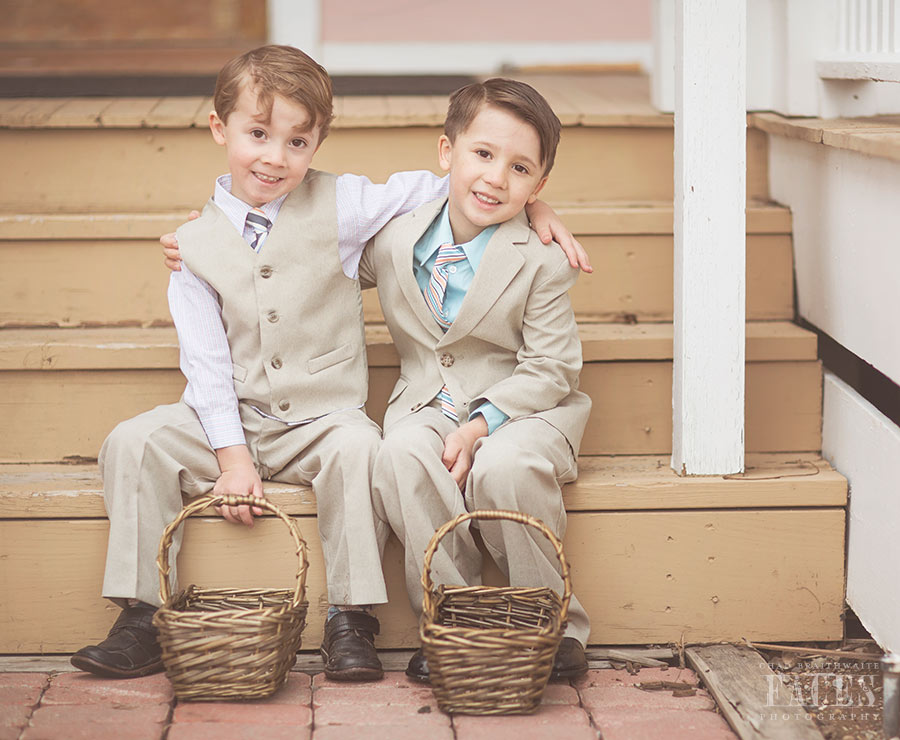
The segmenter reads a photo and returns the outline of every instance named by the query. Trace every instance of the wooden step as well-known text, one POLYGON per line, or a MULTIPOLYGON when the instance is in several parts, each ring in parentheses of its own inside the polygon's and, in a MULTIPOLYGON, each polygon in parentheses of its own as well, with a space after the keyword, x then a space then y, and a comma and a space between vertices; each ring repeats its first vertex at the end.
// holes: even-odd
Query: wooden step
MULTIPOLYGON (((183 213, 135 214, 34 214, 0 215, 0 257, 6 269, 0 275, 0 326, 32 326, 161 325, 171 323, 166 299, 167 271, 163 268, 158 236, 175 229, 185 218, 183 213)), ((673 285, 672 203, 623 203, 559 204, 559 212, 587 249, 596 271, 590 275, 582 275, 571 292, 577 317, 603 321, 672 321, 673 285)), ((747 211, 747 317, 751 320, 791 319, 794 315, 790 211, 780 206, 754 201, 747 211)), ((363 294, 367 321, 383 321, 375 291, 363 294)))
MULTIPOLYGON (((6 213, 187 211, 203 204, 210 195, 214 178, 226 170, 223 149, 215 145, 206 127, 212 99, 201 97, 163 98, 29 98, 0 100, 0 157, 9 171, 18 173, 15 187, 6 188, 2 200, 6 213)), ((564 127, 555 167, 542 196, 551 201, 656 200, 671 201, 673 197, 673 132, 671 115, 639 115, 615 111, 604 113, 564 111, 564 127)), ((313 163, 321 170, 365 174, 378 183, 400 169, 437 169, 436 146, 446 109, 446 96, 337 96, 335 103, 336 121, 313 163)), ((767 139, 763 131, 747 130, 747 197, 767 199, 767 139)))
MULTIPOLYGON (((574 588, 592 616, 591 643, 632 644, 752 639, 786 641, 839 639, 842 635, 844 511, 847 482, 816 455, 749 455, 744 475, 696 478, 676 476, 664 457, 582 457, 580 478, 563 491, 570 522, 564 543, 572 567, 574 588)), ((67 653, 104 636, 117 610, 99 598, 108 535, 96 465, 0 465, 0 587, 9 597, 0 601, 0 653, 67 653)), ((183 581, 222 586, 289 585, 296 563, 282 523, 268 516, 250 531, 204 513, 189 520, 180 561, 183 581), (272 581, 261 583, 258 562, 265 562, 272 581)), ((267 493, 295 517, 311 549, 308 593, 310 616, 303 647, 317 647, 327 606, 313 494, 306 488, 267 483, 267 493)), ((382 647, 414 647, 418 631, 404 593, 401 546, 392 538, 385 557, 390 603, 377 609, 383 630, 377 642, 382 647)), ((489 582, 501 582, 495 567, 488 565, 484 575, 489 582)))
MULTIPOLYGON (((0 409, 9 428, 18 430, 0 440, 0 462, 61 460, 68 457, 95 457, 104 438, 117 422, 160 404, 176 401, 183 389, 173 328, 101 328, 97 329, 4 329, 0 333, 0 409)), ((583 454, 667 454, 671 449, 672 325, 582 324, 580 328, 585 360, 580 387, 593 398, 593 408, 582 447, 583 454)), ((821 369, 816 356, 816 335, 785 322, 752 322, 747 325, 747 361, 746 445, 749 452, 818 451, 821 445, 821 369)), ((380 423, 389 393, 399 373, 399 362, 385 326, 372 324, 366 329, 370 377, 369 414, 380 423)))

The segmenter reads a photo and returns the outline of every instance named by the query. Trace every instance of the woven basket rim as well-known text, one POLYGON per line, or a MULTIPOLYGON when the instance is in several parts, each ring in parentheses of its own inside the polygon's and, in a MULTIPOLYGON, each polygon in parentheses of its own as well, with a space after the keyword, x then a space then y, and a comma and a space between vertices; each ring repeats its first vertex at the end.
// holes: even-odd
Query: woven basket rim
POLYGON ((431 561, 442 539, 458 525, 470 520, 508 520, 536 528, 553 546, 559 561, 564 590, 562 595, 549 586, 507 586, 503 587, 483 586, 455 586, 451 588, 476 589, 499 593, 506 589, 547 589, 561 599, 560 623, 565 625, 572 593, 570 570, 560 541, 540 519, 521 512, 502 510, 474 510, 463 513, 441 526, 433 535, 425 552, 421 583, 423 587, 423 622, 436 623, 438 594, 431 577, 431 561))
MULTIPOLYGON (((157 559, 160 588, 160 600, 165 605, 188 589, 182 589, 173 595, 169 577, 171 567, 169 561, 169 551, 176 531, 189 516, 210 506, 236 506, 245 505, 262 508, 277 516, 286 526, 295 545, 295 551, 299 561, 294 587, 290 589, 251 588, 246 590, 255 592, 265 590, 293 592, 292 604, 296 607, 303 603, 308 603, 306 596, 306 578, 309 566, 307 545, 293 519, 288 516, 273 502, 267 499, 248 496, 220 495, 207 494, 193 499, 183 507, 177 516, 166 528, 160 541, 157 559)), ((192 587, 198 591, 213 591, 192 583, 188 588, 192 587)), ((241 591, 239 588, 217 587, 224 590, 241 591)))

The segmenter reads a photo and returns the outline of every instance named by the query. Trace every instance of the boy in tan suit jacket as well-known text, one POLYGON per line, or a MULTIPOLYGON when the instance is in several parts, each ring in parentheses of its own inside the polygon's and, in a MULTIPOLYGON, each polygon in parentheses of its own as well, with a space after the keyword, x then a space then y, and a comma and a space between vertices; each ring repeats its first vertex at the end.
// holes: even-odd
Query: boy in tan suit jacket
MULTIPOLYGON (((576 477, 578 449, 591 406, 590 399, 577 389, 583 354, 568 293, 578 274, 559 251, 546 249, 530 229, 522 209, 538 197, 553 163, 561 125, 544 99, 530 86, 510 80, 494 79, 468 86, 453 94, 439 150, 440 165, 450 176, 449 198, 436 200, 392 221, 370 243, 359 266, 362 285, 377 284, 384 315, 401 358, 401 375, 390 397, 384 425, 384 441, 373 470, 373 501, 376 514, 386 520, 404 545, 407 589, 413 609, 421 614, 423 554, 435 529, 468 509, 520 510, 540 518, 561 538, 567 521, 560 486, 576 477)), ((514 524, 484 523, 479 527, 488 551, 514 585, 549 585, 562 590, 553 550, 540 534, 514 524)), ((481 556, 467 527, 458 527, 444 541, 431 566, 437 582, 474 585, 480 582, 481 556)), ((573 597, 566 634, 554 665, 554 677, 573 677, 587 670, 584 650, 590 623, 583 608, 573 597)), ((406 674, 428 681, 428 666, 420 649, 411 660, 406 674)))

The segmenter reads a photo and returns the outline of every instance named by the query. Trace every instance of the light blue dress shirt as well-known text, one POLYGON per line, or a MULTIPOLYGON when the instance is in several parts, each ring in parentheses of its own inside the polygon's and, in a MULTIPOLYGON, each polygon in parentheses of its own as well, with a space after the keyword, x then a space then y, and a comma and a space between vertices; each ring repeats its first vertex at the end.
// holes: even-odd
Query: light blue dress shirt
MULTIPOLYGON (((469 242, 458 245, 466 255, 465 259, 448 266, 448 281, 443 304, 444 314, 450 322, 455 320, 489 241, 498 226, 494 225, 485 229, 469 242)), ((453 244, 453 236, 449 220, 448 207, 446 203, 440 214, 432 223, 414 247, 413 269, 420 289, 423 293, 429 282, 439 248, 442 244, 449 243, 453 244)), ((470 421, 476 415, 482 415, 487 423, 489 435, 510 418, 490 402, 485 402, 469 414, 470 421)))

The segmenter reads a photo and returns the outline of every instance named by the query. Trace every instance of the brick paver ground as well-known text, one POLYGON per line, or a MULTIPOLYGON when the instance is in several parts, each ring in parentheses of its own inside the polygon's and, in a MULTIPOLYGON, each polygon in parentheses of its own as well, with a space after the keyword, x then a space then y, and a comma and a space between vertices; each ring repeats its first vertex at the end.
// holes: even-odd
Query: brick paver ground
POLYGON ((161 675, 131 680, 103 680, 79 672, 0 672, 0 740, 344 740, 539 740, 564 737, 571 740, 730 740, 736 738, 691 670, 672 668, 666 670, 645 668, 635 675, 612 669, 592 670, 576 681, 549 684, 538 712, 528 716, 450 716, 440 711, 429 688, 406 678, 401 672, 388 672, 382 681, 364 684, 346 684, 327 681, 322 674, 292 673, 286 686, 267 700, 246 702, 175 702, 168 679, 161 675), (696 688, 692 696, 674 696, 671 690, 646 690, 661 681, 685 684, 696 688))

